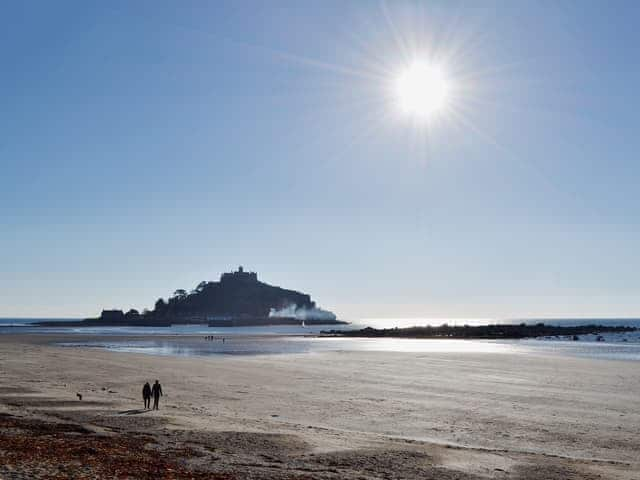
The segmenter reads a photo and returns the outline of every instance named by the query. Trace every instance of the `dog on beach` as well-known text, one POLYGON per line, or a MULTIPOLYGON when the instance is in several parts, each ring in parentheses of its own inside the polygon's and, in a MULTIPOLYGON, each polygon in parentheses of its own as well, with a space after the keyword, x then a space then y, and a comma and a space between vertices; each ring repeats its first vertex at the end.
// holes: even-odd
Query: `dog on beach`
POLYGON ((82 395, 80 393, 76 393, 77 396, 80 401, 82 400, 82 395))

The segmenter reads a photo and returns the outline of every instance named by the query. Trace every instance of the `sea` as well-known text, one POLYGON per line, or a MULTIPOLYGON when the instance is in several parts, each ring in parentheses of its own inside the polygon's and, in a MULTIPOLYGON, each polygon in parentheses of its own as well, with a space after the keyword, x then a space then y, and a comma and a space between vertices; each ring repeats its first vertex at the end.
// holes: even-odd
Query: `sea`
POLYGON ((119 352, 177 356, 262 355, 293 354, 309 354, 334 351, 361 351, 427 353, 495 353, 528 353, 613 360, 640 361, 640 331, 624 333, 603 334, 604 341, 596 341, 596 335, 582 335, 577 342, 561 337, 514 340, 475 340, 317 337, 322 330, 347 330, 367 327, 384 328, 431 325, 477 325, 493 323, 540 323, 568 326, 586 324, 619 325, 640 327, 640 319, 609 318, 492 320, 486 319, 358 319, 347 325, 241 327, 210 328, 206 325, 179 325, 168 327, 64 327, 34 327, 33 322, 76 320, 71 319, 0 318, 0 335, 25 334, 67 334, 66 340, 55 345, 71 348, 96 348, 119 352))

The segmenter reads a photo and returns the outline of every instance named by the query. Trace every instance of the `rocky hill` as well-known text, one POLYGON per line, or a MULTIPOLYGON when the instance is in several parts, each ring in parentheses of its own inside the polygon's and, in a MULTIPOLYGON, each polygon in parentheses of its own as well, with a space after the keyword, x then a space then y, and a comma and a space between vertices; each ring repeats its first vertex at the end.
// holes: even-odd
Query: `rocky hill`
POLYGON ((270 313, 284 309, 293 305, 298 310, 305 311, 317 309, 315 304, 309 295, 295 291, 273 286, 258 280, 256 272, 244 272, 241 266, 238 271, 223 274, 218 282, 201 282, 190 294, 183 290, 177 290, 167 303, 157 302, 154 311, 158 314, 167 314, 171 316, 182 316, 235 317, 239 316, 268 317, 270 313))

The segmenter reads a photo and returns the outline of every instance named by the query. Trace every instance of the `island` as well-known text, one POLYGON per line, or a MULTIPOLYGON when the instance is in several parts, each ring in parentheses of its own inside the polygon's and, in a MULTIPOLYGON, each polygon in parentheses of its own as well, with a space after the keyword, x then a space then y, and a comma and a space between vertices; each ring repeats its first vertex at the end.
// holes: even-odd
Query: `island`
POLYGON ((319 308, 308 294, 271 285, 258 280, 257 273, 245 271, 241 265, 236 271, 221 274, 220 281, 202 281, 190 292, 179 288, 169 299, 158 298, 153 310, 145 310, 141 313, 134 308, 125 312, 119 309, 103 310, 99 317, 67 322, 39 322, 34 325, 52 327, 140 326, 151 327, 166 327, 183 324, 206 324, 212 327, 258 326, 275 325, 335 325, 348 323, 338 320, 333 312, 319 308))
POLYGON ((567 337, 577 341, 579 335, 599 335, 603 333, 622 333, 638 331, 637 327, 626 326, 598 325, 593 324, 589 325, 568 326, 548 325, 541 323, 529 324, 521 323, 519 324, 496 324, 472 326, 468 325, 458 326, 451 326, 446 324, 439 326, 419 326, 404 328, 377 329, 369 327, 356 330, 334 330, 322 331, 322 335, 350 337, 387 337, 425 339, 449 338, 456 339, 517 339, 543 337, 567 337))

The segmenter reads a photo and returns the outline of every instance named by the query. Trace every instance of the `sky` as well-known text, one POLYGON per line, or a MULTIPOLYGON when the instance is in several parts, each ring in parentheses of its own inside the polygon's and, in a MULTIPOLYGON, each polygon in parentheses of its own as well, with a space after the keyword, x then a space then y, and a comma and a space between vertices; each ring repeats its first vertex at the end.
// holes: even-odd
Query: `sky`
POLYGON ((189 289, 242 265, 268 283, 303 291, 342 318, 486 318, 640 316, 640 195, 636 192, 640 173, 640 94, 640 6, 639 2, 539 1, 478 1, 169 2, 159 1, 61 2, 3 2, 0 10, 0 317, 80 317, 98 314, 104 308, 145 308, 179 288, 189 289), (453 85, 448 108, 426 123, 399 113, 389 85, 415 59, 443 64, 453 85))

